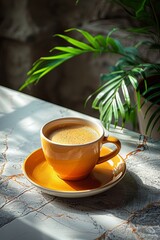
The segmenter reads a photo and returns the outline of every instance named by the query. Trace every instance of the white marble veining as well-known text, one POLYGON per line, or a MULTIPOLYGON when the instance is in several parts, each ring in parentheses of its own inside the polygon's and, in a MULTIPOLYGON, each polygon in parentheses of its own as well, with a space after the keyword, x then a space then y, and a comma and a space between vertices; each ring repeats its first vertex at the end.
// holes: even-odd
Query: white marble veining
POLYGON ((3 240, 59 240, 63 239, 68 240, 91 240, 114 239, 133 239, 158 240, 160 235, 160 142, 155 142, 150 139, 146 144, 143 140, 139 142, 139 134, 127 130, 113 129, 110 134, 114 135, 120 139, 122 144, 121 155, 126 161, 127 165, 127 173, 121 182, 106 192, 90 197, 75 199, 59 198, 42 193, 27 181, 22 172, 22 165, 24 160, 31 152, 40 147, 40 139, 39 132, 42 125, 46 122, 56 118, 68 116, 81 116, 91 118, 77 112, 58 106, 0 86, 0 189, 0 239, 3 240))

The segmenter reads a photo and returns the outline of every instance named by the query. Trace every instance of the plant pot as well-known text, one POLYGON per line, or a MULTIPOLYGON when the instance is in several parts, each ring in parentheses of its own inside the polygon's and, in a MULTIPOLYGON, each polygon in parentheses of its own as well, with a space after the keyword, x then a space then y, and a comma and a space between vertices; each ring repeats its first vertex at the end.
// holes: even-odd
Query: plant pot
MULTIPOLYGON (((151 106, 152 102, 146 100, 146 98, 141 95, 140 100, 141 105, 143 104, 142 108, 137 112, 139 125, 139 130, 141 134, 145 135, 154 139, 155 140, 160 140, 160 131, 158 131, 158 128, 160 128, 160 120, 156 123, 153 129, 152 130, 152 123, 150 126, 146 134, 146 128, 150 118, 154 112, 155 113, 157 110, 156 119, 159 115, 160 117, 160 112, 157 111, 160 106, 160 105, 156 104, 154 104, 146 114, 147 109, 151 106)), ((152 76, 147 78, 147 86, 149 87, 156 83, 160 82, 160 76, 152 76)), ((144 81, 140 81, 139 88, 141 94, 144 90, 144 81)), ((154 92, 153 90, 152 94, 154 92)), ((151 122, 153 123, 155 121, 151 122)), ((160 95, 159 96, 160 98, 160 95)))

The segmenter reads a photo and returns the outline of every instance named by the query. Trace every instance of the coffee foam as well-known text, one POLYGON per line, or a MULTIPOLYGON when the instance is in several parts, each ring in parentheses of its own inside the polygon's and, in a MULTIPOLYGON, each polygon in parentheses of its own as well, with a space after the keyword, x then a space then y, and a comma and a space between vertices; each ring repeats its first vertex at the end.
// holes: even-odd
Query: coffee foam
POLYGON ((79 125, 68 126, 62 127, 53 131, 51 134, 50 132, 49 139, 52 141, 56 143, 66 145, 70 144, 74 145, 83 144, 87 143, 92 142, 99 138, 99 134, 95 129, 91 127, 86 125, 82 125, 78 124, 79 125))

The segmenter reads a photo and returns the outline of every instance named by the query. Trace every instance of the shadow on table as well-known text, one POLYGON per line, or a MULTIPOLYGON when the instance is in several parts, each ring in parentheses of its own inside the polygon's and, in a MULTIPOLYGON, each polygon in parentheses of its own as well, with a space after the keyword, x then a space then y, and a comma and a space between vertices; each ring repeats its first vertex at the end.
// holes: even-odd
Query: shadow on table
MULTIPOLYGON (((56 198, 50 203, 59 208, 60 213, 64 211, 74 213, 86 221, 85 219, 90 215, 89 221, 94 222, 96 227, 100 227, 102 234, 96 239, 121 239, 119 238, 121 235, 122 239, 127 239, 128 234, 132 234, 136 236, 136 232, 141 235, 150 236, 150 231, 156 232, 154 236, 156 236, 157 228, 159 224, 160 209, 158 205, 158 201, 159 191, 155 188, 151 186, 145 185, 141 180, 138 175, 128 170, 125 176, 117 185, 105 192, 94 196, 84 198, 74 199, 60 198, 56 198)), ((45 199, 46 198, 50 200, 51 196, 44 194, 45 199)), ((84 226, 78 225, 82 232, 84 226)))
MULTIPOLYGON (((100 213, 105 211, 112 212, 117 213, 125 210, 123 209, 128 209, 132 214, 132 211, 138 211, 141 209, 155 198, 156 199, 158 195, 158 191, 153 187, 148 186, 143 184, 141 180, 135 173, 127 171, 125 177, 115 186, 107 191, 97 195, 89 197, 73 199, 74 198, 57 198, 51 203, 59 207, 59 208, 67 211, 74 212, 79 210, 81 214, 86 212, 91 213, 100 213)), ((48 199, 53 197, 43 193, 44 197, 48 199)))
MULTIPOLYGON (((98 194, 94 196, 81 198, 57 198, 56 204, 59 204, 59 207, 64 209, 66 205, 66 209, 68 210, 68 206, 70 206, 72 212, 72 206, 77 209, 91 212, 94 211, 119 208, 127 204, 132 201, 135 197, 136 198, 138 190, 138 182, 142 182, 141 181, 134 173, 134 175, 127 171, 126 175, 125 176, 121 182, 120 182, 115 186, 107 191, 100 194, 98 194)), ((50 198, 50 196, 46 194, 43 194, 46 199, 50 198)), ((55 204, 55 201, 52 203, 55 204)))

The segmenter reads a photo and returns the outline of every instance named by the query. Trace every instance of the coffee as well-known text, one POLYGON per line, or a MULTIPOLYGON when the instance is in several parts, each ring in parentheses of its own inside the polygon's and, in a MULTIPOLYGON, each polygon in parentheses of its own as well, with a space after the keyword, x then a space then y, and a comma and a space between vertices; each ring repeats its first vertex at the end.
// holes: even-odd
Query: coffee
POLYGON ((49 134, 49 139, 55 143, 66 145, 72 144, 73 145, 83 144, 95 141, 96 140, 99 138, 99 133, 93 128, 86 125, 77 124, 73 125, 67 125, 54 130, 49 134))
POLYGON ((48 164, 52 167, 59 177, 64 180, 79 180, 83 179, 88 176, 96 165, 106 161, 112 158, 117 155, 121 148, 121 143, 117 138, 110 136, 106 137, 104 134, 104 130, 101 125, 95 121, 91 121, 86 119, 71 117, 56 119, 47 123, 42 127, 40 132, 42 149, 46 160, 48 164), (100 149, 104 143, 113 143, 116 147, 113 151, 109 151, 104 155, 100 156, 100 149))

